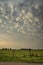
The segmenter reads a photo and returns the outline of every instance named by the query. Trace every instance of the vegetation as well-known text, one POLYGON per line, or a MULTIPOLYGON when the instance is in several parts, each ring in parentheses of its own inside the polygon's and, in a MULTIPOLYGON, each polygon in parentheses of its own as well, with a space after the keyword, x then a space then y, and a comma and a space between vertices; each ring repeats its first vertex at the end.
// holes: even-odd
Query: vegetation
POLYGON ((4 48, 6 49, 2 48, 4 49, 0 49, 0 62, 4 61, 5 63, 5 61, 10 62, 10 61, 19 62, 43 62, 43 50, 36 49, 38 50, 34 49, 13 49, 9 48, 11 49, 4 48))

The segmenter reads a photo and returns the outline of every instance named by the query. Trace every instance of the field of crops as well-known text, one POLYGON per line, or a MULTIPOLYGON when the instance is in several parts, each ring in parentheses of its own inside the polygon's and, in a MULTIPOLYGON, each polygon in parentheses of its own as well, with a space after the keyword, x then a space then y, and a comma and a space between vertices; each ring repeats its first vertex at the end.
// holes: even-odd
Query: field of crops
POLYGON ((4 61, 11 62, 9 61, 20 62, 43 62, 43 50, 37 50, 27 49, 29 50, 25 49, 20 49, 16 50, 12 49, 0 49, 0 62, 4 62, 2 61, 6 62, 4 61))

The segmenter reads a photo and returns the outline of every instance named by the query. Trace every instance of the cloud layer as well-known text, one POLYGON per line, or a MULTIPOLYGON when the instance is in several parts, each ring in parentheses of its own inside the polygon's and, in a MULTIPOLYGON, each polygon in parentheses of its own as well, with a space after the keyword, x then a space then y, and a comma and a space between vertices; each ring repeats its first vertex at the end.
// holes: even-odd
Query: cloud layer
MULTIPOLYGON (((27 38, 30 39, 28 38, 32 39, 30 38, 35 39, 41 40, 39 41, 42 43, 43 43, 42 39, 43 41, 43 0, 37 0, 39 1, 35 0, 24 0, 20 1, 18 0, 18 4, 16 1, 16 4, 12 3, 16 0, 12 0, 14 1, 8 3, 7 1, 7 3, 5 2, 3 3, 2 1, 0 4, 0 31, 8 34, 14 34, 14 36, 16 32, 18 35, 18 37, 22 35, 27 38)), ((9 0, 9 1, 10 1, 11 0, 9 0)))

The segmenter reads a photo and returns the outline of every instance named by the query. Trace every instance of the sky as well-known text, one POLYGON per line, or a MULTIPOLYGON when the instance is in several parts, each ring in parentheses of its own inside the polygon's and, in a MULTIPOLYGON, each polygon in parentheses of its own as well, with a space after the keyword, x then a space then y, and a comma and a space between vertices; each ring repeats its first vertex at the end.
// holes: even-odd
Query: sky
POLYGON ((26 48, 39 49, 43 49, 43 0, 0 0, 0 48, 13 48, 17 49, 22 48, 26 48))

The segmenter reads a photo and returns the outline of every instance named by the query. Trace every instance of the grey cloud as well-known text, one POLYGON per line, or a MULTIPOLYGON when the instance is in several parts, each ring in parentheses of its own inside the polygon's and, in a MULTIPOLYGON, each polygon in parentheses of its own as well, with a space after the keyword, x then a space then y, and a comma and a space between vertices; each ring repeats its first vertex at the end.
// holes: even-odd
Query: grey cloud
POLYGON ((20 9, 18 10, 25 9, 27 12, 29 9, 29 7, 31 7, 33 3, 34 0, 30 1, 32 0, 23 0, 23 1, 19 3, 17 7, 20 9))
MULTIPOLYGON (((31 36, 34 36, 36 34, 37 35, 39 33, 41 34, 43 29, 43 25, 42 24, 43 24, 43 19, 41 20, 41 18, 43 18, 43 7, 42 7, 43 5, 40 5, 38 9, 35 9, 35 7, 34 6, 38 3, 34 4, 35 3, 34 0, 31 1, 31 0, 24 0, 25 1, 19 4, 18 8, 16 5, 15 8, 13 8, 13 12, 11 12, 11 8, 9 9, 9 5, 7 5, 7 2, 5 7, 5 3, 4 6, 1 6, 3 11, 2 13, 4 15, 5 19, 2 24, 4 24, 4 21, 6 20, 6 24, 5 24, 6 26, 5 27, 7 27, 8 30, 9 30, 9 28, 13 27, 13 30, 16 28, 17 29, 17 31, 19 30, 21 32, 25 31, 26 32, 26 34, 29 34, 29 32, 33 34, 31 36), (24 10, 28 10, 27 12, 25 11, 25 15, 24 12, 22 13, 23 8, 21 8, 21 7, 24 7, 24 10), (21 10, 19 10, 19 6, 20 6, 21 10), (21 27, 24 28, 21 30, 21 27), (29 5, 26 4, 29 3, 29 5), (20 16, 20 14, 23 16, 20 16), (19 24, 19 25, 16 25, 16 24, 19 24), (30 11, 29 8, 30 8, 30 11), (10 23, 9 23, 10 20, 10 23), (17 26, 19 26, 17 27, 17 26), (20 6, 21 5, 21 6, 20 6), (32 5, 33 5, 33 6, 32 5)), ((2 20, 3 20, 3 16, 2 16, 2 20)), ((36 1, 36 0, 35 0, 36 1)), ((10 30, 11 30, 11 29, 10 30)))
POLYGON ((43 5, 40 5, 38 10, 36 10, 33 6, 32 11, 33 16, 38 18, 39 20, 39 22, 36 21, 37 26, 39 23, 39 28, 40 26, 39 33, 42 29, 43 31, 43 5))
POLYGON ((10 7, 8 3, 3 3, 3 5, 0 6, 0 12, 1 14, 0 14, 0 31, 5 33, 9 35, 9 34, 12 35, 12 37, 14 37, 14 39, 16 38, 18 41, 20 41, 20 42, 24 40, 25 41, 25 40, 28 41, 27 44, 29 46, 29 44, 28 43, 30 43, 31 47, 33 45, 34 46, 36 45, 36 47, 38 47, 38 48, 40 47, 40 48, 43 47, 43 44, 42 43, 43 43, 43 4, 40 4, 43 3, 42 0, 22 0, 22 2, 18 2, 18 4, 15 5, 15 4, 14 5, 11 3, 12 6, 14 7, 11 9, 11 6, 10 7), (37 46, 37 44, 39 45, 39 47, 37 46), (12 9, 14 10, 12 11, 12 9), (3 21, 1 22, 1 20, 3 21), (31 43, 33 43, 31 44, 31 43), (38 43, 36 44, 36 43, 38 43), (5 5, 6 5, 6 6, 5 5), (1 9, 2 8, 2 9, 1 9), (40 43, 41 43, 41 44, 40 43))
POLYGON ((32 7, 32 12, 35 17, 42 18, 43 16, 43 5, 41 5, 40 4, 39 9, 34 9, 36 8, 32 7))

